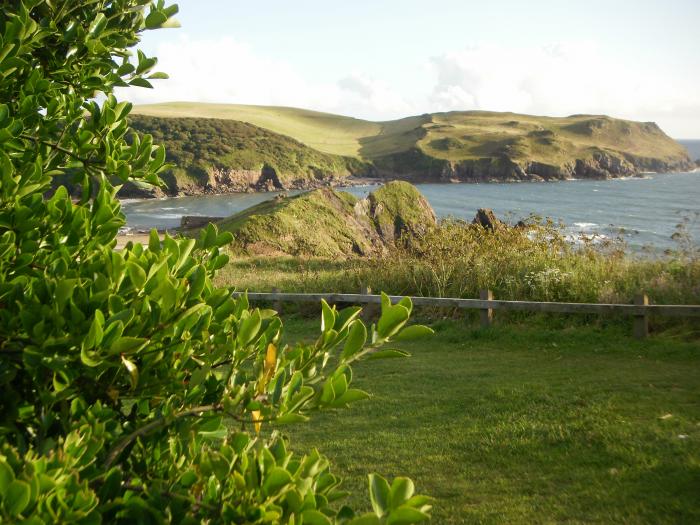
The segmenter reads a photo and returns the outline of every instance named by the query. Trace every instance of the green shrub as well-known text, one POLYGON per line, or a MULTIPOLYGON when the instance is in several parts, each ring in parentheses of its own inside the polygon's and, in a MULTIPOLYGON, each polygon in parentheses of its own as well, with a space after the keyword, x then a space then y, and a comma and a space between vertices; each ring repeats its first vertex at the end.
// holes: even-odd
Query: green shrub
POLYGON ((196 240, 151 237, 148 246, 133 243, 115 252, 115 235, 125 220, 110 182, 115 177, 159 185, 158 175, 168 168, 163 147, 154 147, 152 137, 131 133, 126 122, 131 104, 117 102, 112 93, 115 87, 150 85, 156 60, 138 52, 135 59, 128 50, 138 43, 142 30, 171 25, 178 7, 142 0, 85 1, 23 0, 0 7, 0 257, 0 497, 0 523, 290 523, 310 525, 336 523, 414 523, 427 519, 430 499, 413 495, 413 483, 397 477, 390 486, 381 476, 369 476, 372 513, 356 518, 353 511, 336 503, 344 495, 326 460, 313 450, 297 458, 288 452, 276 426, 305 421, 313 410, 343 407, 368 395, 351 387, 351 364, 358 359, 404 355, 377 348, 390 340, 426 334, 430 330, 417 326, 404 330, 412 308, 409 300, 393 305, 385 300, 378 324, 366 328, 356 307, 339 311, 323 303, 321 334, 313 344, 279 345, 283 325, 274 311, 249 308, 246 296, 233 300, 230 291, 211 284, 216 271, 229 261, 222 249, 232 238, 210 227, 196 240), (47 197, 54 176, 68 175, 83 189, 81 198, 74 203, 63 186, 47 197))

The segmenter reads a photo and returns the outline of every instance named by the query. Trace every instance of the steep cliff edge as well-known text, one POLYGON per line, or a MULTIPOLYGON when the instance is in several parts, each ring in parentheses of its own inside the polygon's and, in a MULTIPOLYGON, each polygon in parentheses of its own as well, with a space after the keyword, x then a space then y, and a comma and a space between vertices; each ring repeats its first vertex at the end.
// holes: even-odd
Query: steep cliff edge
POLYGON ((218 222, 219 229, 234 233, 234 248, 253 254, 282 254, 333 257, 371 254, 383 251, 406 234, 418 234, 436 224, 436 217, 430 205, 415 187, 405 182, 395 181, 380 188, 364 199, 359 199, 348 193, 326 188, 291 197, 281 197, 265 202, 218 222))

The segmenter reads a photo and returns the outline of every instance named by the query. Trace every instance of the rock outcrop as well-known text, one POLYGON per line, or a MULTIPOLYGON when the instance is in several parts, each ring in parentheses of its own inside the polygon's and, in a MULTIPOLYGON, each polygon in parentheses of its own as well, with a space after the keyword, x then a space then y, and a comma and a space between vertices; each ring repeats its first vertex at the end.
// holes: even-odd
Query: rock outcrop
POLYGON ((436 224, 435 214, 426 199, 410 184, 398 181, 389 183, 371 194, 365 199, 359 199, 350 194, 326 188, 291 197, 283 197, 265 202, 218 222, 219 229, 234 232, 234 246, 242 251, 255 254, 278 254, 336 257, 381 253, 399 241, 405 236, 418 235, 436 224))
POLYGON ((472 224, 479 225, 485 229, 494 230, 501 226, 503 224, 496 216, 492 209, 488 208, 479 208, 477 212, 472 224))

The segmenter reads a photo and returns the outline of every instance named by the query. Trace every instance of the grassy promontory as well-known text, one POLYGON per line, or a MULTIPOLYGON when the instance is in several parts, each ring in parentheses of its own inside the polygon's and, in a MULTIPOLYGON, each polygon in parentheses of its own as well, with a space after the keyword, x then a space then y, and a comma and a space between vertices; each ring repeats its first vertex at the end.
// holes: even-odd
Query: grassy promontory
POLYGON ((321 189, 292 197, 281 197, 265 202, 218 222, 219 229, 235 233, 234 248, 246 253, 272 255, 293 255, 339 257, 380 253, 387 250, 403 235, 418 235, 436 224, 434 212, 423 196, 411 184, 395 181, 370 194, 367 199, 359 199, 351 194, 330 189, 321 189))
MULTIPOLYGON (((656 124, 623 120, 597 115, 576 115, 559 118, 479 111, 471 111, 427 114, 386 122, 374 122, 295 108, 191 103, 178 102, 135 107, 136 114, 162 118, 215 119, 231 122, 244 122, 280 135, 288 136, 318 152, 357 159, 367 172, 380 177, 426 182, 466 182, 532 180, 556 180, 572 178, 605 178, 634 175, 644 171, 690 170, 694 167, 686 149, 666 135, 656 124)), ((224 164, 235 166, 236 162, 219 155, 224 164)), ((172 138, 162 135, 166 147, 172 138)), ((243 149, 255 149, 249 145, 244 145, 243 149)), ((346 170, 355 174, 355 167, 346 170)), ((254 155, 250 152, 238 155, 254 155)))

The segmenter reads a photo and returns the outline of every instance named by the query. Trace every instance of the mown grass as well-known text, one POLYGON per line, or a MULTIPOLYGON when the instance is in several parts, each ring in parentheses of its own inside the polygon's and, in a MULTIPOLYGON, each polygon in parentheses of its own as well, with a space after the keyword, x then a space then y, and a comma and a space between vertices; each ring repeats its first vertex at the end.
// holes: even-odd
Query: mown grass
MULTIPOLYGON (((619 327, 549 329, 546 324, 497 326, 484 332, 459 319, 434 322, 436 333, 431 339, 401 345, 413 355, 409 359, 363 362, 355 366, 356 385, 373 393, 373 398, 345 410, 315 414, 312 423, 288 428, 293 448, 317 447, 332 458, 337 472, 343 475, 355 506, 367 507, 365 473, 376 472, 386 476, 407 475, 416 479, 418 491, 436 496, 433 523, 700 523, 700 344, 661 336, 641 342, 630 339, 619 327)), ((307 338, 318 330, 317 321, 295 318, 286 321, 288 339, 307 338)))

